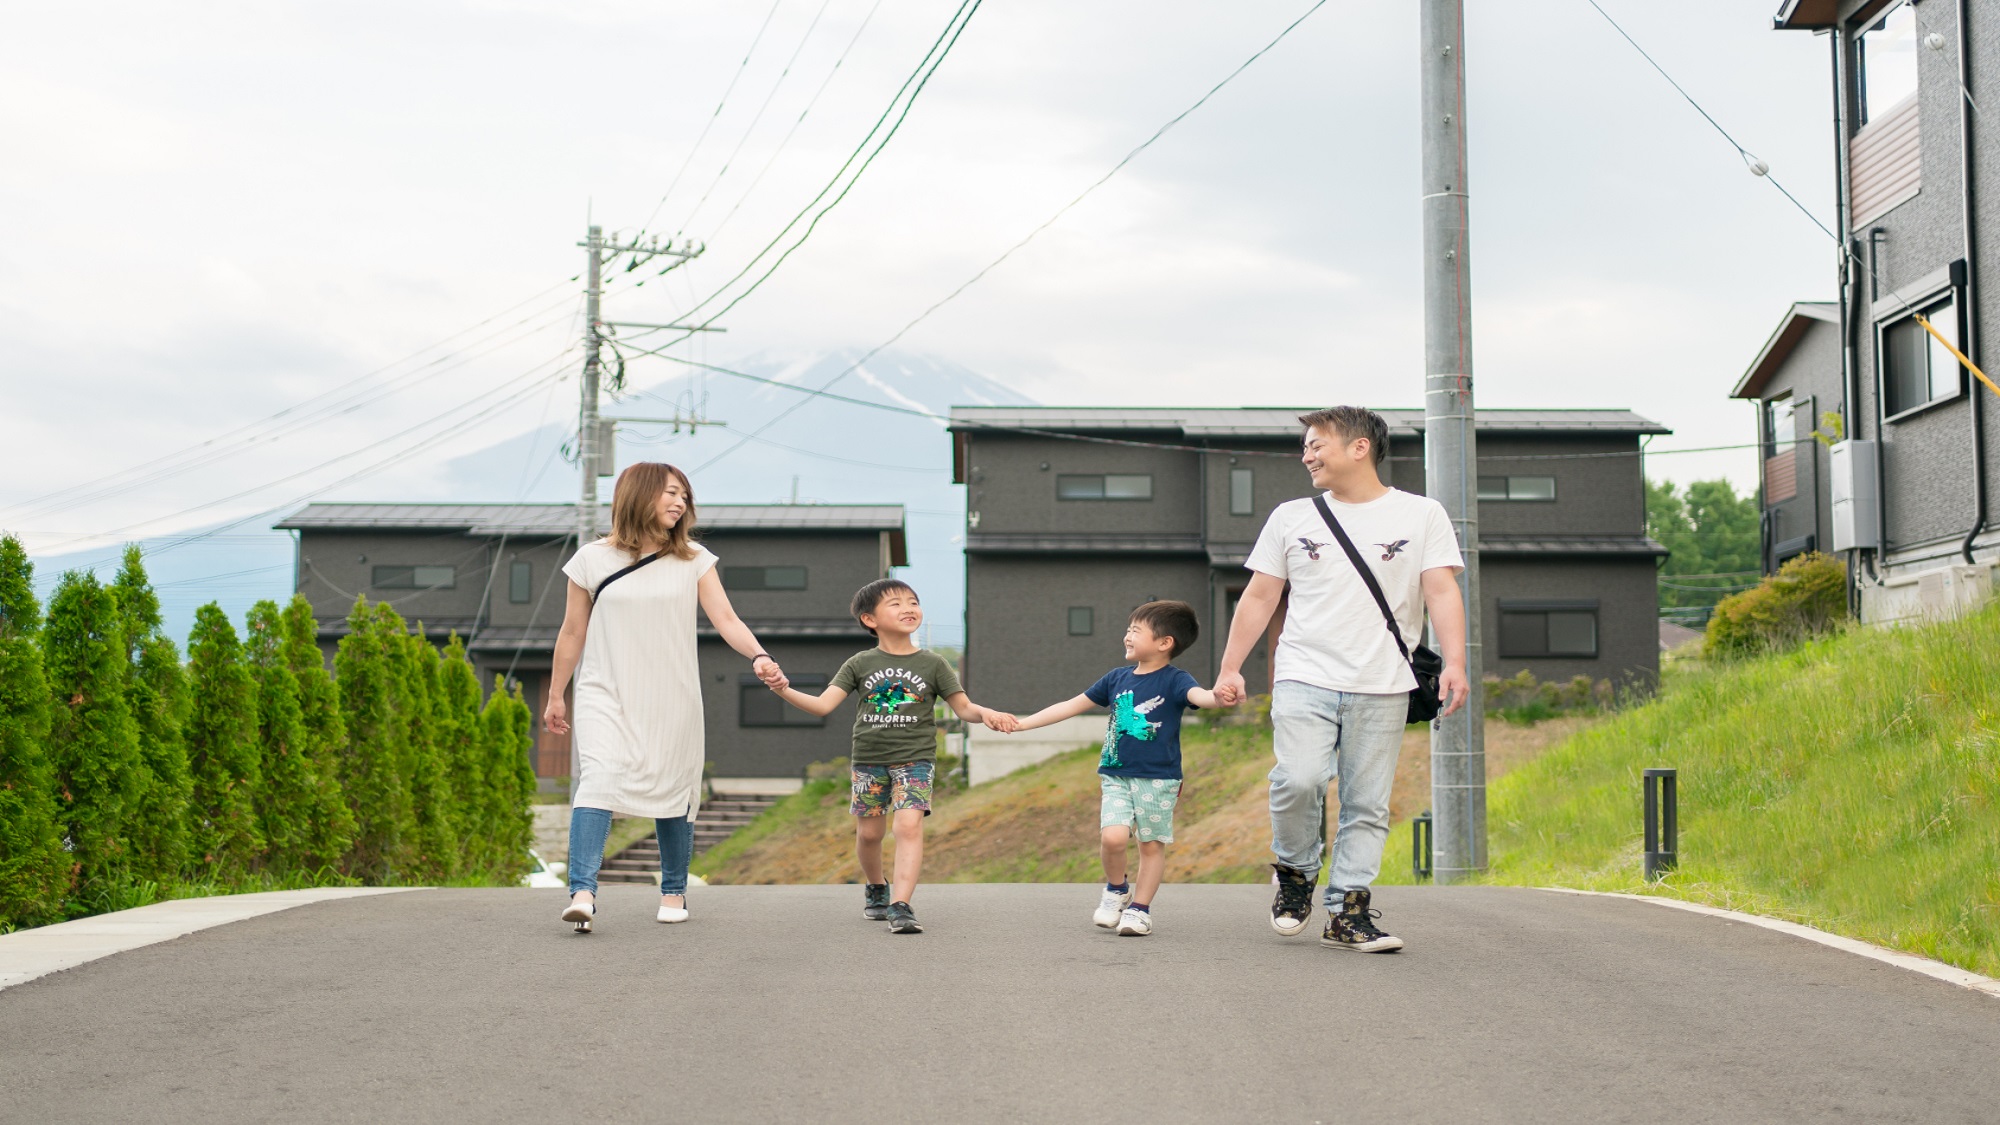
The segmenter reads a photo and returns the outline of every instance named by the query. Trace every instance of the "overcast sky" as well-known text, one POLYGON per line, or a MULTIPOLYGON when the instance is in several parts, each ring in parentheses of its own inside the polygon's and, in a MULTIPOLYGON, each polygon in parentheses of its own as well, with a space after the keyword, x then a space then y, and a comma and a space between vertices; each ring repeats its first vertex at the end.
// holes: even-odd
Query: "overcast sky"
MULTIPOLYGON (((898 0, 639 2, 7 4, 0 48, 0 237, 1 523, 45 551, 196 526, 270 507, 394 460, 327 495, 401 499, 447 458, 574 413, 574 384, 533 381, 573 366, 579 240, 589 214, 611 229, 639 229, 686 165, 651 229, 707 242, 697 263, 639 289, 623 274, 607 306, 618 318, 664 320, 723 283, 827 181, 946 23, 952 5, 898 0), (394 395, 172 478, 114 481, 89 503, 23 508, 20 502, 214 437, 481 325, 364 386, 394 395), (501 408, 443 437, 424 420, 502 386, 501 408)), ((911 333, 899 346, 963 364, 1049 404, 1422 404, 1415 5, 1331 0, 1294 34, 1017 256, 911 333)), ((1750 412, 1725 396, 1792 300, 1831 296, 1833 248, 1581 0, 1474 0, 1467 36, 1476 365, 1482 406, 1630 407, 1675 428, 1658 449, 1743 443, 1752 437, 1750 412)), ((1050 215, 1309 7, 1310 3, 1015 3, 985 4, 881 158, 805 245, 689 355, 803 355, 878 343, 1050 215)), ((1821 218, 1830 216, 1832 143, 1825 40, 1768 29, 1776 0, 1600 1, 1821 218)), ((1654 474, 1754 482, 1752 452, 1651 458, 1654 474)), ((703 487, 728 499, 727 461, 703 487)), ((638 382, 673 370, 647 359, 638 382)))

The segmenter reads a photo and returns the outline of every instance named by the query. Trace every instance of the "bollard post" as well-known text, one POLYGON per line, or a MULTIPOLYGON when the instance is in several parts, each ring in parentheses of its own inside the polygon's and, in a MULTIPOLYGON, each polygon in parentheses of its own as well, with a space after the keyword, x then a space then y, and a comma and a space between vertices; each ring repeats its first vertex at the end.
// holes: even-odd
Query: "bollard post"
POLYGON ((1677 865, 1677 771, 1672 768, 1650 768, 1643 771, 1642 784, 1644 807, 1644 878, 1648 881, 1656 881, 1677 865))
POLYGON ((1433 871, 1433 851, 1432 836, 1433 816, 1429 809, 1412 820, 1412 850, 1413 878, 1419 881, 1431 879, 1433 871))

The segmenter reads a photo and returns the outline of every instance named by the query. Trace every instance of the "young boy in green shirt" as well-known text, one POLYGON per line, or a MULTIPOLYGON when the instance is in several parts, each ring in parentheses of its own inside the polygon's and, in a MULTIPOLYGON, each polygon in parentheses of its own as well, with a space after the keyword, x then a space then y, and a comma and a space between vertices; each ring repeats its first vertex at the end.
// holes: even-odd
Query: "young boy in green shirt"
MULTIPOLYGON (((809 696, 788 686, 774 689, 788 703, 813 715, 828 715, 852 692, 861 692, 851 739, 851 812, 857 819, 856 853, 866 881, 863 917, 887 921, 890 933, 922 933, 910 904, 917 883, 923 854, 923 818, 929 815, 937 739, 933 704, 941 698, 966 722, 988 722, 988 712, 969 700, 951 663, 914 643, 924 616, 915 590, 899 579, 887 578, 866 584, 854 597, 851 608, 858 622, 878 639, 877 646, 849 657, 820 696, 809 696), (896 840, 893 892, 883 873, 882 841, 892 815, 896 840)), ((993 713, 994 721, 1011 722, 1012 717, 993 713)))

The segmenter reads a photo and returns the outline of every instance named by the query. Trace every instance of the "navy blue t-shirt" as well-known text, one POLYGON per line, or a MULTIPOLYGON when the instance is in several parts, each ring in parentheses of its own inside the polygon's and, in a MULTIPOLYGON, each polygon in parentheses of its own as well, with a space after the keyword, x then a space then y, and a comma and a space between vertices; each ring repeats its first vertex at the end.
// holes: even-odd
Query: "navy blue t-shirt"
POLYGON ((1182 771, 1179 735, 1183 711, 1193 706, 1187 694, 1200 686, 1194 677, 1182 669, 1169 665, 1142 676, 1130 665, 1111 670, 1084 693, 1092 702, 1112 709, 1100 757, 1100 774, 1121 777, 1181 779, 1182 771))

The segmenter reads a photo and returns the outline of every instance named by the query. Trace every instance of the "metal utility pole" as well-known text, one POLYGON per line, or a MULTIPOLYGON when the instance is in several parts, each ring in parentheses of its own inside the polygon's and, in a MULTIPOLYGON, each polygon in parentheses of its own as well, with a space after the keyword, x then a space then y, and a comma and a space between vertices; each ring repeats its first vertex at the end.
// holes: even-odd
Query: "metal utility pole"
POLYGON ((1431 758, 1435 882, 1453 883, 1483 871, 1487 865, 1486 797, 1483 746, 1483 662, 1480 621, 1477 477, 1471 340, 1468 200, 1463 49, 1463 0, 1420 0, 1422 200, 1425 355, 1425 441, 1427 493, 1442 503, 1456 531, 1465 561, 1462 585, 1467 637, 1466 670, 1471 692, 1464 708, 1433 723, 1431 758))

